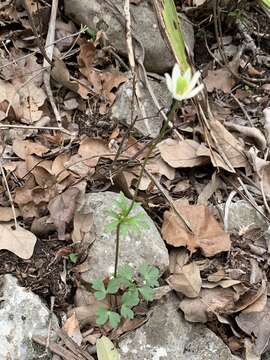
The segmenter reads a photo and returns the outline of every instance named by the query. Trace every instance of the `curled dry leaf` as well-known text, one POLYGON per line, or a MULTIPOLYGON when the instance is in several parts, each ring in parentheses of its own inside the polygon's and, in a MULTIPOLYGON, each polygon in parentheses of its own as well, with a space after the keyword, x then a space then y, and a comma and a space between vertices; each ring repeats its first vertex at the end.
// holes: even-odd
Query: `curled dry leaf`
POLYGON ((174 210, 166 211, 164 215, 164 219, 162 227, 162 234, 165 241, 169 244, 176 247, 185 246, 192 252, 194 252, 200 248, 205 256, 210 257, 224 251, 229 251, 231 244, 229 235, 224 232, 219 224, 214 217, 210 213, 208 208, 204 205, 189 205, 187 201, 179 200, 175 202, 175 206, 180 213, 190 224, 193 232, 192 233, 188 231, 183 223, 175 213, 174 210))
POLYGON ((245 126, 239 125, 232 123, 226 122, 225 124, 226 128, 229 128, 230 130, 237 131, 241 137, 245 138, 244 139, 248 138, 253 141, 259 150, 264 150, 266 147, 266 140, 263 134, 259 129, 252 127, 245 126))
POLYGON ((65 322, 63 326, 64 331, 65 331, 70 338, 78 345, 80 346, 82 342, 83 338, 80 330, 80 326, 77 318, 75 313, 73 313, 65 322))
POLYGON ((186 298, 180 302, 179 308, 183 311, 186 320, 193 322, 200 322, 204 323, 213 318, 216 312, 218 313, 222 313, 226 312, 226 307, 233 307, 234 304, 235 294, 234 290, 230 288, 226 289, 218 288, 213 289, 201 289, 200 296, 194 299, 186 298))
POLYGON ((201 289, 202 281, 200 274, 200 271, 198 267, 195 262, 191 263, 183 266, 181 270, 176 273, 172 275, 166 280, 172 289, 176 291, 181 293, 190 298, 196 298, 199 294, 201 289))
POLYGON ((171 139, 167 139, 162 141, 158 146, 162 159, 169 164, 172 168, 192 167, 201 165, 209 162, 209 158, 204 156, 198 156, 197 151, 200 146, 200 144, 192 140, 187 140, 179 141, 171 139))
POLYGON ((236 321, 239 327, 247 334, 254 337, 254 341, 253 350, 257 355, 261 355, 265 350, 268 344, 270 337, 270 301, 268 300, 263 310, 254 312, 245 313, 241 313, 236 317, 236 321))
MULTIPOLYGON (((209 124, 210 124, 212 136, 214 140, 214 146, 218 152, 222 151, 228 160, 230 164, 233 168, 247 167, 248 165, 247 156, 245 155, 245 151, 241 143, 226 129, 222 123, 216 120, 212 120, 209 124)), ((220 154, 223 159, 224 161, 224 157, 220 154)))
POLYGON ((91 212, 85 214, 80 212, 76 212, 74 218, 73 222, 74 226, 73 225, 72 239, 74 243, 78 242, 82 242, 82 241, 87 243, 90 244, 94 241, 93 227, 93 217, 91 212))
POLYGON ((74 187, 71 187, 61 194, 57 196, 49 202, 48 208, 52 220, 57 227, 58 235, 59 240, 65 240, 65 233, 66 225, 70 222, 73 217, 75 211, 76 203, 76 199, 79 194, 80 190, 74 187))
POLYGON ((8 250, 12 252, 19 257, 23 259, 30 259, 33 253, 36 241, 36 236, 29 231, 19 226, 13 230, 13 222, 8 224, 0 224, 0 249, 8 250))

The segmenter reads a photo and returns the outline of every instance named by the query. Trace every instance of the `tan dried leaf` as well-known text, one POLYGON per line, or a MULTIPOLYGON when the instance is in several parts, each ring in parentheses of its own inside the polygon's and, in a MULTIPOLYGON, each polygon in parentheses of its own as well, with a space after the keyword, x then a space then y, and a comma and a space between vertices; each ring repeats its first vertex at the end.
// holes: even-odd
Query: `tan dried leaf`
POLYGON ((172 168, 193 167, 208 163, 210 158, 206 157, 197 155, 197 151, 200 145, 200 144, 192 140, 187 140, 179 141, 171 139, 167 139, 163 141, 158 145, 162 159, 169 164, 172 168))
POLYGON ((222 69, 213 70, 209 70, 207 75, 204 81, 205 84, 208 92, 212 92, 215 90, 213 89, 221 90, 225 93, 229 93, 233 87, 236 83, 236 79, 235 78, 227 68, 220 68, 222 69))
POLYGON ((36 241, 37 240, 35 235, 29 231, 19 226, 13 230, 13 222, 8 224, 0 224, 0 249, 8 250, 12 252, 16 255, 23 259, 30 259, 33 253, 36 241))
POLYGON ((65 322, 63 326, 64 331, 65 331, 70 338, 78 345, 80 346, 82 342, 83 338, 80 330, 80 326, 78 320, 76 316, 76 313, 73 313, 65 322))
POLYGON ((234 291, 230 288, 226 289, 218 288, 213 289, 201 289, 200 296, 195 299, 186 298, 180 302, 179 308, 184 312, 185 319, 191 322, 200 322, 204 323, 213 318, 215 313, 222 313, 226 312, 226 307, 233 307, 235 295, 234 291))
MULTIPOLYGON (((14 219, 14 215, 11 207, 0 207, 0 221, 2 222, 6 222, 10 221, 14 219)), ((15 216, 17 217, 21 215, 19 209, 15 208, 15 216)))
POLYGON ((189 223, 193 231, 192 233, 188 231, 183 223, 175 213, 173 210, 165 212, 162 228, 162 234, 165 241, 169 244, 176 247, 185 246, 192 252, 194 252, 200 248, 205 256, 210 257, 224 251, 229 251, 231 244, 229 235, 224 232, 219 224, 214 217, 210 213, 208 208, 204 205, 189 205, 187 201, 179 200, 175 202, 175 206, 180 213, 189 223))
POLYGON ((92 213, 90 213, 84 214, 80 212, 76 212, 74 216, 73 225, 72 239, 74 243, 78 242, 82 242, 82 241, 87 243, 90 244, 95 240, 93 232, 93 218, 92 213))
POLYGON ((201 289, 202 281, 200 274, 200 271, 198 267, 195 262, 191 263, 183 266, 181 270, 176 273, 172 275, 166 280, 172 289, 176 291, 181 293, 190 298, 196 298, 199 294, 201 289))
POLYGON ((23 140, 15 139, 13 143, 13 150, 15 154, 21 158, 21 159, 26 160, 27 156, 33 154, 40 156, 44 155, 49 149, 43 145, 36 142, 33 142, 29 140, 23 140))
POLYGON ((85 162, 89 167, 94 167, 98 164, 99 158, 103 156, 109 158, 107 157, 112 158, 113 154, 111 157, 110 155, 111 151, 109 149, 107 144, 104 140, 100 139, 90 138, 86 136, 87 137, 84 137, 80 144, 80 146, 78 150, 78 154, 83 158, 86 159, 85 162))
POLYGON ((74 214, 76 205, 76 199, 79 194, 80 190, 74 187, 71 187, 61 194, 57 196, 49 202, 48 208, 52 220, 57 227, 59 240, 65 240, 65 232, 66 226, 71 220, 74 214))

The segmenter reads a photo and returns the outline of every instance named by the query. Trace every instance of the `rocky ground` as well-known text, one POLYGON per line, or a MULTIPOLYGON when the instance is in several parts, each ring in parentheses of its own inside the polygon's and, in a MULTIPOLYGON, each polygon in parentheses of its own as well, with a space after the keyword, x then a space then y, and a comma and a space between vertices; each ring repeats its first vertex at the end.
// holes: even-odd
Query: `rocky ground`
MULTIPOLYGON (((130 0, 131 25, 138 77, 135 85, 127 42, 126 18, 123 14, 123 1, 66 0, 60 1, 1 1, 0 94, 0 177, 0 272, 1 276, 0 337, 0 358, 12 360, 53 359, 75 360, 112 359, 156 360, 167 359, 215 360, 244 359, 270 359, 269 282, 270 241, 269 222, 269 129, 270 53, 269 12, 258 3, 246 1, 219 1, 217 9, 211 1, 175 1, 185 39, 186 47, 194 68, 201 71, 208 107, 203 107, 202 96, 181 103, 163 137, 154 145, 174 100, 166 85, 164 74, 171 72, 175 59, 153 6, 159 1, 130 0), (101 326, 96 323, 99 306, 118 311, 124 291, 122 286, 116 294, 97 299, 93 283, 98 278, 107 286, 114 271, 117 230, 107 229, 112 217, 107 210, 116 211, 120 191, 125 195, 129 207, 134 196, 140 205, 131 215, 141 214, 145 222, 138 232, 130 231, 120 238, 118 266, 131 265, 137 273, 144 262, 159 269, 160 275, 152 301, 146 301, 140 295, 140 302, 132 307, 134 318, 123 318, 115 329, 108 322, 101 326), (118 355, 109 357, 97 353, 97 341, 103 337, 111 338, 118 355), (53 21, 55 5, 58 14, 53 21), (140 176, 144 160, 145 168, 140 176)), ((136 274, 134 284, 141 280, 136 274)))

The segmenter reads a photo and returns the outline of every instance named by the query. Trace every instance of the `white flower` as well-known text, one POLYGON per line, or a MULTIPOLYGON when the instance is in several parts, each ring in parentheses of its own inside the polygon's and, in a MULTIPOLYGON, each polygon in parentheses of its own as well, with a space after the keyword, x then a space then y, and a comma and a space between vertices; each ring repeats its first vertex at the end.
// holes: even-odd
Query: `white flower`
POLYGON ((204 85, 202 84, 196 85, 200 77, 200 72, 198 71, 192 76, 190 67, 182 75, 178 62, 174 66, 172 73, 172 78, 169 74, 165 74, 166 81, 168 89, 172 94, 173 98, 180 101, 182 100, 191 98, 198 94, 203 89, 204 85))

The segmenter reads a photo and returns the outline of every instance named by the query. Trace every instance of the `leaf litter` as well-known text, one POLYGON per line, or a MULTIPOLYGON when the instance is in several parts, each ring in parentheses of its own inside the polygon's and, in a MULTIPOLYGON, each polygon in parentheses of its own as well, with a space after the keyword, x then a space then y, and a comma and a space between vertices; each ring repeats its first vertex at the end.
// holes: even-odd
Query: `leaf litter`
MULTIPOLYGON (((69 314, 63 328, 76 343, 95 345, 102 333, 116 339, 147 321, 149 308, 137 311, 140 316, 123 322, 118 329, 105 328, 101 331, 96 328, 96 311, 100 304, 79 282, 80 272, 86 271, 84 260, 91 251, 91 245, 95 240, 92 215, 79 211, 85 192, 108 190, 114 186, 132 197, 140 171, 140 162, 144 159, 150 142, 135 133, 129 133, 123 125, 111 123, 110 108, 115 99, 117 90, 128 78, 121 64, 104 45, 104 33, 98 33, 95 40, 81 33, 74 43, 75 24, 62 21, 60 13, 56 28, 57 49, 51 73, 53 92, 66 129, 72 130, 72 134, 55 131, 56 123, 44 85, 40 53, 34 52, 37 47, 33 37, 24 36, 25 29, 31 34, 31 27, 24 10, 11 7, 5 9, 4 28, 9 21, 17 31, 11 32, 13 44, 7 49, 0 49, 0 131, 1 163, 6 175, 9 189, 1 181, 0 190, 0 248, 7 265, 1 265, 1 272, 14 272, 30 288, 44 298, 56 295, 55 312, 64 311, 69 314), (75 253, 77 264, 71 264, 68 257, 75 253), (73 45, 75 51, 63 56, 73 45), (14 200, 11 205, 8 191, 14 200), (16 229, 13 209, 15 205, 16 229), (44 126, 53 129, 44 131, 44 126), (61 276, 65 272, 65 283, 61 276), (113 161, 119 150, 118 159, 113 161)), ((227 67, 216 68, 213 61, 208 59, 204 79, 211 103, 215 105, 215 116, 204 129, 187 102, 178 112, 174 124, 182 139, 169 132, 159 145, 147 163, 146 172, 139 187, 141 199, 160 229, 170 254, 170 268, 164 276, 164 285, 156 289, 155 299, 164 301, 168 292, 174 290, 179 298, 179 307, 188 321, 207 323, 228 345, 237 356, 245 352, 260 357, 269 347, 270 330, 268 324, 269 302, 267 292, 268 286, 269 241, 267 233, 256 235, 256 229, 239 232, 231 230, 225 233, 217 204, 225 204, 230 195, 236 201, 244 196, 257 209, 264 205, 267 217, 270 173, 268 150, 270 129, 269 93, 265 85, 255 93, 243 86, 227 67), (230 98, 231 91, 242 107, 230 98), (164 201, 164 193, 169 198, 169 202, 164 201), (181 217, 191 226, 189 230, 181 217), (249 115, 244 115, 243 106, 249 115)), ((237 74, 261 79, 266 69, 255 62, 246 67, 242 65, 250 60, 247 54, 238 62, 229 60, 228 65, 237 74)), ((38 8, 32 4, 33 18, 50 12, 45 3, 38 8)), ((199 8, 204 6, 204 1, 193 1, 191 5, 199 8)), ((226 56, 235 56, 225 45, 226 56)), ((45 20, 41 26, 43 35, 47 30, 45 20)))

